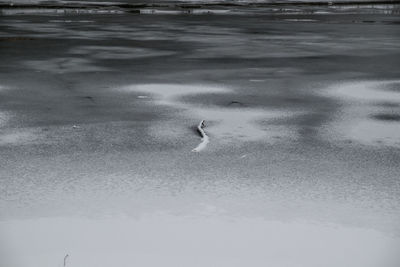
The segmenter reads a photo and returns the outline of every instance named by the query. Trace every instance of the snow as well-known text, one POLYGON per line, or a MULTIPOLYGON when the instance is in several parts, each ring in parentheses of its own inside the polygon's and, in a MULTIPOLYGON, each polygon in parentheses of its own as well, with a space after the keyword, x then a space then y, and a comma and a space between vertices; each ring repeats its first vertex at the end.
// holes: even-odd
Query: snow
POLYGON ((120 267, 137 266, 145 267, 156 266, 206 266, 233 267, 237 266, 314 267, 324 266, 329 267, 345 266, 360 267, 395 267, 398 262, 396 252, 400 247, 400 240, 372 230, 357 228, 345 228, 337 226, 305 222, 291 222, 269 221, 259 218, 229 218, 218 216, 210 216, 206 217, 192 216, 183 217, 166 214, 152 214, 136 219, 121 216, 101 219, 69 218, 47 218, 0 222, 3 251, 10 251, 2 259, 3 263, 8 260, 12 267, 62 267, 64 257, 68 254, 67 267, 101 267, 116 266, 120 267))

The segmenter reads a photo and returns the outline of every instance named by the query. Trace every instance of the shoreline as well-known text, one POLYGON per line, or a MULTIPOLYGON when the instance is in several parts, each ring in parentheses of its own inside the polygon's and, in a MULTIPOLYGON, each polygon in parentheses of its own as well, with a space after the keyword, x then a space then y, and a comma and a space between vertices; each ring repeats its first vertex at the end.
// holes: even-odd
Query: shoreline
POLYGON ((382 14, 400 14, 400 0, 387 0, 381 1, 377 1, 322 1, 302 2, 292 1, 288 2, 248 3, 202 2, 187 3, 177 2, 153 3, 139 3, 87 2, 59 2, 17 3, 0 3, 0 15, 29 14, 57 13, 66 14, 120 14, 124 13, 141 14, 231 14, 263 13, 261 14, 330 14, 348 12, 363 14, 377 13, 382 14))

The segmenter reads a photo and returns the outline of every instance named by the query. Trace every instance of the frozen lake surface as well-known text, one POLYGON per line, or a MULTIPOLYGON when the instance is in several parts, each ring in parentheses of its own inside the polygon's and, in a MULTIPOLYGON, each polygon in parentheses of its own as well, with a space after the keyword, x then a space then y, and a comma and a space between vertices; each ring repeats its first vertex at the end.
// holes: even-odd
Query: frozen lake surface
POLYGON ((331 13, 245 13, 240 14, 166 15, 121 14, 3 15, 0 24, 0 267, 44 267, 65 266, 71 267, 140 266, 305 266, 398 267, 400 262, 400 111, 400 20, 395 14, 331 13), (197 128, 202 119, 208 143, 199 151, 193 152, 202 140, 197 128))

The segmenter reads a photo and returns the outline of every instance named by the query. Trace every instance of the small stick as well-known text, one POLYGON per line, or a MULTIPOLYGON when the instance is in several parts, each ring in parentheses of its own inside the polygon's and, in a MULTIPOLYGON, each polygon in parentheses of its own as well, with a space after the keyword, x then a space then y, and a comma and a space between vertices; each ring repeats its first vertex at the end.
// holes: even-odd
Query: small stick
POLYGON ((202 138, 204 138, 205 134, 204 130, 203 129, 205 126, 205 122, 206 121, 202 120, 197 127, 197 131, 201 137, 202 138))
POLYGON ((197 130, 202 138, 201 139, 202 142, 195 148, 191 151, 195 152, 198 152, 204 149, 209 142, 209 137, 208 137, 203 129, 205 126, 205 122, 203 119, 199 124, 197 128, 197 130))
POLYGON ((68 259, 69 255, 67 253, 64 258, 64 265, 62 266, 66 267, 67 257, 68 259))

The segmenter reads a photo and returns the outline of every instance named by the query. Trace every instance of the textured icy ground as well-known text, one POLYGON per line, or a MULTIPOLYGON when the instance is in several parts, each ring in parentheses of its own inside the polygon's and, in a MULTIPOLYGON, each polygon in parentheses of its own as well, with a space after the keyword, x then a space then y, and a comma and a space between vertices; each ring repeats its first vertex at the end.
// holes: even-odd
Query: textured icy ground
POLYGON ((100 220, 60 218, 16 221, 6 224, 0 223, 3 239, 7 241, 7 249, 1 259, 9 266, 29 266, 33 267, 52 266, 63 266, 63 259, 68 251, 66 266, 84 267, 89 266, 167 266, 260 266, 271 265, 279 267, 290 266, 320 266, 335 267, 344 265, 369 267, 381 266, 394 267, 398 265, 397 253, 400 241, 370 229, 344 228, 331 225, 323 225, 295 222, 266 221, 261 219, 213 217, 181 217, 162 214, 158 214, 139 219, 115 219, 111 218, 100 220))
POLYGON ((68 254, 66 266, 82 267, 121 266, 312 266, 394 267, 399 265, 400 233, 400 174, 399 121, 400 33, 398 16, 385 15, 256 15, 152 16, 126 15, 4 16, 0 22, 0 267, 63 266, 63 258, 68 254), (191 151, 201 142, 196 127, 202 119, 210 142, 199 154, 191 151))

